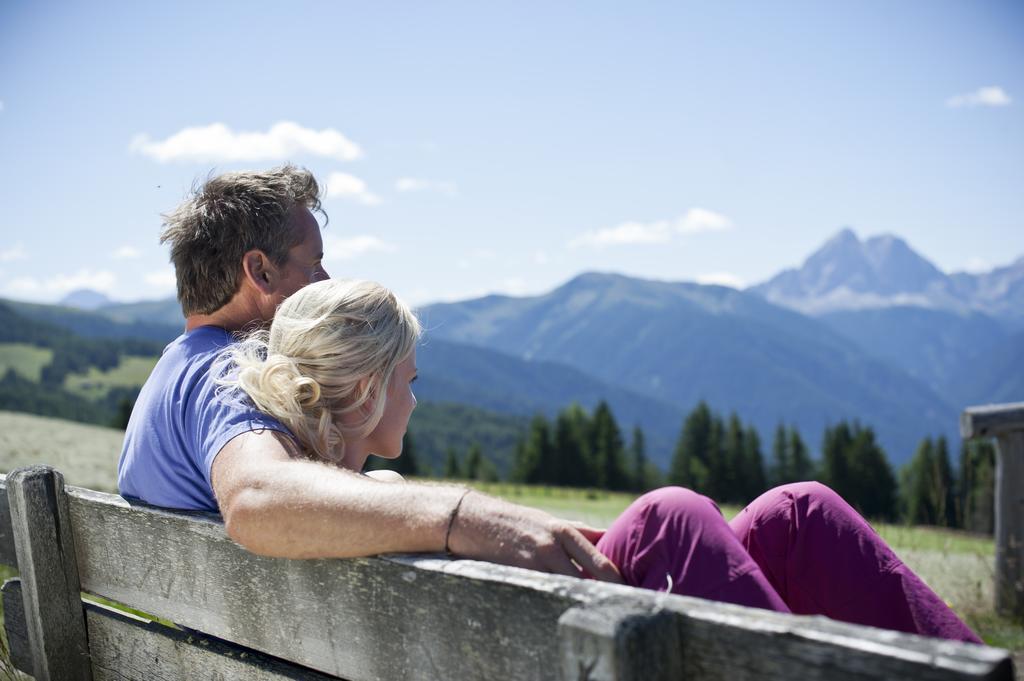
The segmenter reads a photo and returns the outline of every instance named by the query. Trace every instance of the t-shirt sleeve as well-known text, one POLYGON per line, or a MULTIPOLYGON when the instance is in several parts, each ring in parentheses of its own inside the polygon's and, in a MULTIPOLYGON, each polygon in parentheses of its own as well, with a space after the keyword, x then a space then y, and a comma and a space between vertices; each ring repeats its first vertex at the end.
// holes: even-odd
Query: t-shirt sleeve
POLYGON ((195 456, 194 462, 212 489, 211 472, 213 462, 217 455, 230 440, 246 432, 259 432, 267 430, 278 431, 293 437, 290 431, 276 419, 260 411, 234 394, 212 391, 210 395, 205 398, 197 413, 194 446, 190 450, 195 456))

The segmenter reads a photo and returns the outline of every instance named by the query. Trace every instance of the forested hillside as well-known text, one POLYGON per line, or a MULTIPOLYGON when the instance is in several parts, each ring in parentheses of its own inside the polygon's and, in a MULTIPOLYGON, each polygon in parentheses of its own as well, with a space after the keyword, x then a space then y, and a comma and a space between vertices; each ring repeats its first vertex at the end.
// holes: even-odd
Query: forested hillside
POLYGON ((702 399, 752 422, 762 432, 769 432, 780 420, 796 424, 816 442, 828 426, 844 419, 871 423, 895 463, 907 461, 923 434, 942 433, 956 437, 957 408, 935 391, 898 368, 876 358, 823 323, 767 302, 756 295, 722 287, 643 280, 614 274, 589 273, 577 277, 546 295, 523 298, 492 296, 459 303, 433 305, 422 310, 422 317, 433 335, 514 355, 518 358, 563 363, 607 382, 661 400, 685 411, 702 399))

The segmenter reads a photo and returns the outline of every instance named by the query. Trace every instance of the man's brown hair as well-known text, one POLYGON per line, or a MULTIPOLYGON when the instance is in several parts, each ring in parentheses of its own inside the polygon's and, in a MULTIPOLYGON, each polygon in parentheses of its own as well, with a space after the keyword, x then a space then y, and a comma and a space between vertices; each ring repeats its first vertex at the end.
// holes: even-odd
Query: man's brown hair
POLYGON ((286 263, 290 249, 299 243, 299 235, 290 227, 289 214, 293 207, 298 206, 323 214, 320 201, 320 187, 310 171, 290 165, 285 165, 265 172, 231 172, 212 177, 199 187, 194 186, 190 197, 175 210, 165 215, 160 241, 171 245, 171 261, 175 266, 178 298, 185 316, 215 312, 229 302, 237 291, 243 274, 241 257, 250 250, 259 249, 279 268, 286 263))

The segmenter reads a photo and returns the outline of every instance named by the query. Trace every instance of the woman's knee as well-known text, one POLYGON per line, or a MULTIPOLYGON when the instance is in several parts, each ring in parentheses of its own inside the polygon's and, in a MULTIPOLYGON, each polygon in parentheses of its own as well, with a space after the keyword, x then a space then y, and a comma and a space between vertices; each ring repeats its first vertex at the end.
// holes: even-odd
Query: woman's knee
POLYGON ((633 502, 632 506, 642 509, 652 509, 656 511, 655 515, 662 517, 679 514, 689 517, 699 517, 707 515, 717 518, 722 518, 720 510, 713 500, 688 488, 676 486, 669 486, 656 489, 646 493, 633 502))
POLYGON ((777 499, 784 499, 799 503, 803 501, 810 502, 809 506, 818 507, 848 506, 841 496, 828 486, 818 481, 811 480, 784 484, 773 488, 762 494, 755 502, 771 502, 777 499))

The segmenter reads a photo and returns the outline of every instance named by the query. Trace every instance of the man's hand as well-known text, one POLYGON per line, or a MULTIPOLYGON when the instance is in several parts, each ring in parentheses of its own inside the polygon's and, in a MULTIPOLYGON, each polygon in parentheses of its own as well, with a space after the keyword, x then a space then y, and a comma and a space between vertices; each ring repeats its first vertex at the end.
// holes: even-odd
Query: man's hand
POLYGON ((455 555, 547 572, 579 577, 583 573, 603 581, 622 583, 621 575, 611 561, 597 551, 593 543, 570 522, 556 518, 544 512, 510 503, 472 491, 464 498, 453 523, 449 540, 449 548, 455 555))
POLYGON ((572 521, 572 525, 589 541, 593 544, 596 545, 606 533, 607 529, 599 529, 591 527, 582 522, 572 521))

